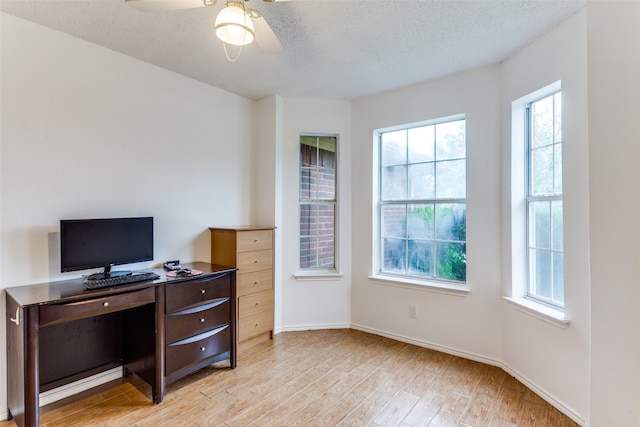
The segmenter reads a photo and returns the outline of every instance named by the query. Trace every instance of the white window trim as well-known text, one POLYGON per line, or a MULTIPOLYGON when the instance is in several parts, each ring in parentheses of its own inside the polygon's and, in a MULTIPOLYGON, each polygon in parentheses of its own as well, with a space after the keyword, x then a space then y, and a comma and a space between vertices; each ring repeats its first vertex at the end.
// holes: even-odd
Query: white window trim
POLYGON ((557 81, 512 102, 511 141, 511 270, 511 296, 502 297, 514 308, 539 319, 564 329, 570 324, 570 320, 566 315, 566 301, 565 309, 548 305, 534 299, 527 297, 528 272, 527 261, 528 252, 527 243, 527 222, 525 197, 526 185, 526 140, 526 118, 525 109, 529 103, 550 94, 561 90, 561 82, 557 81))
POLYGON ((519 298, 503 297, 504 300, 510 303, 513 308, 562 329, 566 329, 570 324, 570 319, 566 318, 564 311, 554 307, 542 304, 530 298, 519 298))
POLYGON ((345 276, 340 271, 339 258, 340 260, 340 251, 339 247, 340 237, 340 177, 341 173, 340 168, 340 153, 341 147, 339 134, 323 133, 303 132, 298 135, 298 150, 300 150, 300 138, 303 136, 336 138, 336 177, 334 222, 334 268, 328 269, 319 269, 314 268, 304 269, 300 268, 300 177, 300 164, 298 164, 298 205, 297 256, 297 269, 294 278, 298 281, 332 280, 345 276))
POLYGON ((375 284, 402 288, 416 290, 438 293, 462 297, 466 297, 471 293, 471 289, 466 285, 454 284, 459 282, 450 282, 453 284, 448 284, 445 280, 441 282, 420 280, 407 277, 378 274, 375 275, 370 275, 369 278, 370 282, 375 284))
POLYGON ((340 279, 344 277, 344 273, 336 270, 328 270, 324 271, 320 270, 302 270, 297 272, 294 276, 295 280, 300 282, 309 281, 330 281, 340 279))
MULTIPOLYGON (((469 280, 468 276, 465 282, 448 281, 430 277, 423 279, 412 277, 398 276, 381 272, 380 263, 380 210, 378 206, 380 191, 380 134, 413 127, 426 126, 449 121, 466 120, 466 114, 457 114, 430 120, 376 129, 372 132, 373 156, 374 162, 372 170, 372 197, 375 202, 372 206, 372 269, 374 273, 369 276, 370 281, 377 284, 442 293, 459 296, 470 295, 469 280)), ((467 196, 463 200, 467 204, 467 196)))

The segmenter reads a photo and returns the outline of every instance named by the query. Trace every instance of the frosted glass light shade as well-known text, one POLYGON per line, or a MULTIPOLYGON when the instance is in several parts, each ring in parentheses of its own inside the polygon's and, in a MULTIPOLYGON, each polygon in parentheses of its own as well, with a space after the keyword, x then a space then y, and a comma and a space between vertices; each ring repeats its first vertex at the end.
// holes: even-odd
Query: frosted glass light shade
POLYGON ((228 2, 222 10, 218 13, 215 23, 215 32, 217 37, 225 43, 238 46, 247 45, 253 42, 255 38, 255 34, 253 24, 250 17, 246 12, 241 3, 233 2, 228 2))

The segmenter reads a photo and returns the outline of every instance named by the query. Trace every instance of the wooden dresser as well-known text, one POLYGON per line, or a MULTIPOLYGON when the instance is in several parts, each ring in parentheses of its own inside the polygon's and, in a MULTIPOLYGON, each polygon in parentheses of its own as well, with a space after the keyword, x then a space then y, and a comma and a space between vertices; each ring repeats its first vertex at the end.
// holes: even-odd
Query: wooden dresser
POLYGON ((248 345, 271 338, 273 338, 274 320, 274 233, 276 226, 244 226, 240 227, 211 227, 211 259, 213 263, 231 266, 237 268, 237 308, 238 342, 248 345))

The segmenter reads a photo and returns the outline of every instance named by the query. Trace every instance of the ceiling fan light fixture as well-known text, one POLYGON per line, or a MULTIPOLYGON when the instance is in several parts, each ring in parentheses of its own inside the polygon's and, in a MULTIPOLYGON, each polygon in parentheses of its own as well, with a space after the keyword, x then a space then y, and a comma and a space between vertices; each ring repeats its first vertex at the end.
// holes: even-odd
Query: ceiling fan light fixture
POLYGON ((243 3, 230 1, 232 2, 227 2, 225 6, 218 14, 214 25, 216 36, 225 43, 238 46, 242 46, 247 45, 253 42, 255 38, 255 33, 253 24, 251 18, 245 8, 243 3))

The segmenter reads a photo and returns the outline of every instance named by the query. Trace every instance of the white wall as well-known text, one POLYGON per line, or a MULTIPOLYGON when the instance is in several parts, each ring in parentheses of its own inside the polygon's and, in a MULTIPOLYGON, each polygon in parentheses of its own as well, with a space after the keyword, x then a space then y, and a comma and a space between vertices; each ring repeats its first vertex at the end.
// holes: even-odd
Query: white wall
POLYGON ((497 66, 484 69, 355 101, 353 105, 353 180, 352 203, 353 259, 352 324, 358 328, 403 340, 455 353, 498 365, 502 354, 501 320, 500 235, 500 138, 499 70, 497 66), (374 208, 373 187, 373 133, 375 129, 435 119, 464 113, 466 117, 467 173, 467 283, 472 292, 465 296, 437 293, 414 287, 399 287, 380 284, 368 278, 372 273, 372 213, 374 208), (417 306, 418 319, 409 318, 409 304, 417 306))
POLYGON ((285 98, 283 102, 282 180, 283 208, 282 236, 283 242, 281 303, 282 307, 282 330, 296 330, 335 327, 349 327, 351 319, 350 297, 351 269, 351 200, 350 195, 352 191, 351 178, 351 116, 350 103, 345 101, 317 100, 285 98), (298 265, 299 219, 299 135, 308 133, 338 135, 338 228, 337 262, 341 276, 325 280, 311 277, 303 281, 295 279, 298 265))
POLYGON ((639 194, 640 184, 640 128, 637 121, 640 116, 640 1, 592 2, 588 8, 588 69, 589 115, 588 119, 590 184, 591 284, 591 309, 592 337, 591 344, 590 425, 594 427, 640 425, 640 293, 638 267, 640 256, 639 234, 640 202, 639 194))
MULTIPOLYGON (((150 215, 155 217, 155 262, 177 258, 182 261, 209 260, 210 250, 208 226, 250 221, 251 203, 251 125, 252 105, 251 101, 94 45, 5 14, 0 14, 2 48, 1 65, 2 117, 1 142, 0 287, 4 288, 70 277, 79 276, 80 272, 61 274, 58 244, 59 219, 64 218, 150 215)), ((0 418, 6 408, 5 340, 0 341, 0 418)), ((5 329, 4 295, 0 307, 0 331, 5 329)))
POLYGON ((571 322, 569 328, 563 329, 517 310, 505 302, 502 326, 504 333, 504 348, 503 361, 507 368, 526 384, 578 421, 583 422, 588 412, 589 348, 589 223, 588 150, 587 127, 586 14, 583 10, 506 61, 502 66, 502 89, 503 193, 503 246, 502 259, 504 294, 511 295, 511 285, 520 286, 527 277, 512 270, 512 251, 522 253, 517 244, 512 247, 511 196, 511 174, 523 174, 523 164, 511 164, 511 102, 561 79, 563 110, 563 166, 565 285, 565 312, 571 322))

